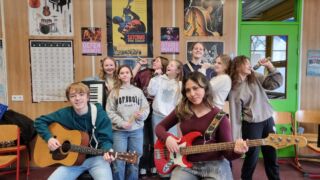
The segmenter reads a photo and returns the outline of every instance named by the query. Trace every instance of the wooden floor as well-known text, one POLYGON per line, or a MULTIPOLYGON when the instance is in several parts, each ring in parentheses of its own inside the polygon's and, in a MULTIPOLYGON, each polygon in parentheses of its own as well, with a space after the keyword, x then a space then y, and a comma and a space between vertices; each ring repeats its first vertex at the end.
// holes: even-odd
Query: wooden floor
MULTIPOLYGON (((297 170, 289 163, 284 163, 286 164, 280 164, 280 175, 282 180, 299 180, 312 179, 308 177, 304 177, 304 176, 301 172, 297 170)), ((55 167, 49 167, 47 168, 32 168, 28 180, 46 180, 49 176, 55 169, 55 167)), ((255 180, 267 180, 267 178, 264 171, 263 160, 259 160, 259 162, 255 171, 253 178, 255 180)), ((240 173, 243 160, 244 159, 240 159, 233 161, 233 170, 234 178, 235 180, 239 180, 240 178, 240 173)), ((320 163, 316 164, 318 163, 303 162, 302 164, 307 170, 320 173, 320 163)), ((15 175, 13 174, 9 174, 11 175, 4 175, 0 176, 0 180, 11 180, 15 179, 15 175)), ((143 180, 160 180, 161 178, 154 176, 152 177, 144 177, 143 180)), ((25 173, 23 172, 20 177, 21 180, 23 180, 27 179, 25 173)), ((291 161, 290 159, 287 161, 291 161)))

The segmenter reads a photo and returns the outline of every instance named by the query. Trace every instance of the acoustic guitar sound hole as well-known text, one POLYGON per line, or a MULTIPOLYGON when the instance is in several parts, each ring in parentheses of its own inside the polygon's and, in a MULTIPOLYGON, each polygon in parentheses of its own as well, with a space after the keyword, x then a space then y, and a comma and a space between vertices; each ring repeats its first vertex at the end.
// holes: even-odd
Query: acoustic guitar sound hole
POLYGON ((66 153, 70 150, 71 146, 71 145, 70 141, 65 141, 62 145, 61 147, 62 153, 66 153))

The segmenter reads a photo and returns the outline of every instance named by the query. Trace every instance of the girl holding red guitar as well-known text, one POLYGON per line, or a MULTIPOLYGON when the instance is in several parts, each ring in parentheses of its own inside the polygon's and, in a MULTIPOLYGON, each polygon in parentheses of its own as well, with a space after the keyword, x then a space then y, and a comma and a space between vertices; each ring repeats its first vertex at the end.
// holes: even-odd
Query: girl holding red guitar
MULTIPOLYGON (((181 131, 183 136, 191 132, 199 132, 203 135, 205 134, 212 121, 220 111, 220 109, 212 106, 212 91, 209 82, 203 74, 199 72, 192 72, 187 78, 183 80, 182 87, 182 99, 174 111, 169 114, 165 119, 156 126, 156 134, 161 142, 165 142, 166 148, 172 153, 180 153, 180 146, 184 143, 174 137, 167 131, 173 126, 180 122, 181 131)), ((234 149, 230 151, 223 151, 202 153, 193 155, 188 155, 186 159, 194 165, 190 168, 179 166, 172 171, 171 179, 195 179, 202 178, 225 179, 233 179, 231 169, 229 163, 225 158, 229 160, 238 158, 249 149, 246 142, 241 139, 238 139, 235 144, 234 149)), ((218 126, 217 124, 216 129, 209 137, 204 136, 198 136, 192 141, 192 145, 199 145, 216 143, 221 142, 231 142, 232 140, 231 129, 228 117, 223 115, 218 126)))

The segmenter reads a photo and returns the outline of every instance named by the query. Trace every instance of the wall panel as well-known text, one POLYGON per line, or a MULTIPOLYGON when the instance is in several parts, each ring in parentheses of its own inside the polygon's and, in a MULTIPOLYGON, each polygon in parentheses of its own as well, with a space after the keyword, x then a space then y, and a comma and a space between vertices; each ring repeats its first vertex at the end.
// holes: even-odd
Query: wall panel
MULTIPOLYGON (((28 5, 26 0, 11 0, 9 1, 3 1, 4 9, 4 20, 6 36, 8 81, 8 87, 9 107, 12 109, 27 115, 32 118, 35 118, 42 114, 49 113, 69 104, 65 102, 48 102, 32 103, 31 88, 31 81, 30 64, 28 43, 30 38, 35 39, 60 39, 56 37, 30 37, 28 31, 28 5), (11 101, 11 95, 24 95, 24 102, 15 102, 11 101)), ((153 0, 153 46, 154 56, 162 55, 160 52, 160 27, 173 26, 172 16, 175 15, 175 23, 180 29, 180 53, 176 55, 163 55, 170 59, 174 58, 186 62, 186 41, 192 40, 199 41, 224 41, 224 49, 226 53, 236 54, 236 5, 236 1, 232 0, 225 0, 224 15, 224 35, 221 37, 189 37, 187 38, 183 36, 183 7, 184 0, 153 0)), ((93 22, 94 26, 102 28, 102 33, 103 55, 94 58, 81 55, 81 27, 91 27, 90 14, 90 0, 74 0, 73 5, 74 37, 61 37, 61 39, 72 39, 74 43, 74 56, 75 80, 78 81, 97 73, 100 65, 99 60, 106 55, 106 0, 92 0, 93 4, 93 22), (91 71, 95 68, 95 72, 91 71)))
POLYGON ((320 109, 320 98, 319 94, 320 84, 320 77, 314 76, 306 76, 307 54, 307 50, 320 50, 320 20, 319 22, 320 15, 320 11, 317 9, 320 5, 320 1, 316 0, 305 0, 303 10, 303 18, 302 22, 303 26, 302 31, 302 36, 301 69, 301 98, 300 109, 320 109))

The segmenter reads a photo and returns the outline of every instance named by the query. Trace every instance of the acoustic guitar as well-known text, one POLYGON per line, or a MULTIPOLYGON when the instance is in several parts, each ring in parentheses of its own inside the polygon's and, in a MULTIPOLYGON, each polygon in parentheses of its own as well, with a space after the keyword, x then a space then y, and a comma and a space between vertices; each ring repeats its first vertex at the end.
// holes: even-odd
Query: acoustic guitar
MULTIPOLYGON (((217 151, 230 150, 234 150, 235 143, 233 142, 216 143, 212 144, 198 145, 192 146, 193 140, 198 137, 201 136, 201 132, 191 132, 182 137, 178 144, 180 149, 179 153, 170 153, 166 148, 165 144, 159 140, 157 140, 154 146, 154 159, 157 170, 160 174, 168 174, 175 168, 173 167, 179 166, 191 168, 193 163, 187 161, 187 155, 209 152, 217 151)), ((287 135, 274 134, 270 134, 267 138, 263 139, 259 139, 251 140, 246 141, 249 147, 266 145, 274 147, 276 149, 283 148, 288 146, 297 144, 299 147, 303 147, 307 145, 307 141, 305 137, 301 136, 287 135)), ((177 137, 174 138, 178 139, 177 137)))
MULTIPOLYGON (((96 155, 102 155, 108 151, 100 149, 96 149, 88 147, 89 141, 89 137, 87 133, 81 131, 75 130, 68 130, 63 127, 57 123, 52 123, 49 127, 50 131, 59 142, 62 143, 62 146, 54 151, 49 150, 46 142, 39 136, 37 136, 34 151, 34 162, 40 167, 46 167, 55 164, 61 164, 66 166, 77 165, 81 164, 85 159, 85 154, 96 155)), ((112 152, 111 154, 115 156, 117 160, 122 160, 132 164, 136 164, 138 159, 138 154, 134 152, 133 153, 123 152, 112 152)))
POLYGON ((43 12, 42 12, 44 16, 49 16, 51 14, 49 6, 47 6, 47 0, 45 0, 45 6, 43 8, 43 12))

